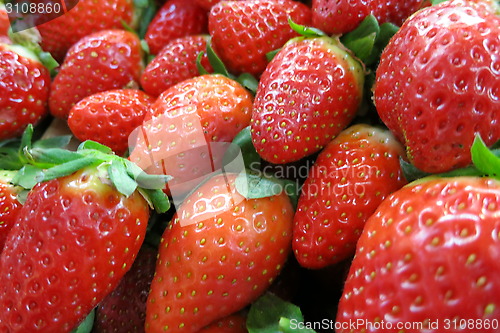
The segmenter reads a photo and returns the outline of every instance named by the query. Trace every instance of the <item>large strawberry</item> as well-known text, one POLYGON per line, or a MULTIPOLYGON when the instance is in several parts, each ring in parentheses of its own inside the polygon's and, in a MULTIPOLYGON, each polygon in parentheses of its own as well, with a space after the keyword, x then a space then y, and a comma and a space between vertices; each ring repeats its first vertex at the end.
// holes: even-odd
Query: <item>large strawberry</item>
POLYGON ((301 265, 308 268, 321 268, 341 261, 354 254, 356 243, 367 219, 371 216, 378 206, 388 195, 402 187, 406 182, 400 166, 399 159, 404 153, 404 149, 387 130, 383 130, 367 125, 355 125, 342 132, 325 147, 310 170, 308 178, 303 186, 294 221, 293 247, 295 256, 301 265))
POLYGON ((139 38, 134 33, 122 30, 105 30, 84 37, 71 47, 60 69, 51 86, 49 101, 50 110, 53 115, 60 118, 67 118, 70 110, 76 103, 85 97, 95 93, 107 90, 138 86, 139 79, 143 68, 142 57, 142 51, 139 38))
POLYGON ((147 197, 160 203, 157 207, 167 208, 168 204, 160 189, 150 189, 159 181, 145 175, 128 161, 105 153, 108 149, 95 143, 87 142, 76 153, 60 149, 52 150, 25 151, 45 167, 27 166, 18 178, 20 185, 38 178, 44 182, 36 184, 29 194, 15 224, 10 231, 0 258, 0 277, 2 281, 0 288, 0 332, 69 332, 109 293, 117 286, 121 278, 130 268, 143 242, 150 213, 149 205, 143 195, 154 194, 147 197), (148 184, 146 189, 137 190, 138 183, 148 184), (49 165, 49 161, 66 161, 61 164, 49 165), (70 173, 75 169, 85 166, 82 170, 70 173), (98 146, 99 150, 88 148, 98 146))
POLYGON ((150 106, 154 101, 152 97, 139 90, 129 89, 119 89, 117 90, 110 90, 94 94, 87 97, 75 104, 70 111, 68 119, 68 125, 72 132, 80 141, 91 140, 96 141, 109 147, 116 153, 120 155, 127 151, 128 145, 128 138, 132 131, 142 124, 143 120, 147 113, 150 106))
POLYGON ((462 178, 420 180, 396 192, 385 200, 368 220, 357 245, 356 255, 351 265, 337 314, 338 332, 379 332, 387 333, 404 331, 409 333, 418 332, 497 332, 500 313, 500 276, 497 253, 500 249, 498 233, 498 218, 500 203, 500 182, 487 178, 462 177, 462 178), (350 321, 358 324, 348 326, 350 321))
POLYGON ((36 55, 25 48, 18 45, 14 45, 0 44, 0 140, 16 137, 21 134, 28 124, 36 124, 48 113, 47 102, 49 97, 50 75, 48 70, 38 59, 36 55))
MULTIPOLYGON (((197 58, 200 53, 206 51, 208 36, 202 35, 193 35, 175 39, 169 42, 147 66, 141 76, 141 86, 147 93, 153 96, 157 96, 175 84, 199 75, 197 64, 197 58)), ((201 58, 201 65, 209 72, 213 71, 209 62, 206 53, 201 58)))
POLYGON ((291 240, 293 209, 290 199, 284 192, 271 196, 252 199, 244 198, 236 188, 236 175, 224 173, 213 177, 203 184, 190 196, 183 203, 163 235, 159 250, 156 273, 152 283, 147 305, 146 332, 195 332, 214 321, 238 311, 256 299, 271 283, 281 270, 291 249, 291 240))
POLYGON ((17 195, 19 191, 19 188, 14 186, 10 183, 14 175, 12 171, 1 171, 0 174, 0 253, 2 252, 5 242, 10 231, 15 223, 18 214, 22 206, 22 204, 18 200, 17 195))
MULTIPOLYGON (((124 22, 131 25, 134 13, 133 1, 129 0, 103 0, 99 1, 89 0, 71 1, 77 4, 72 8, 66 8, 68 12, 51 21, 37 26, 38 30, 42 36, 41 45, 44 50, 51 53, 58 61, 62 61, 66 53, 72 45, 82 38, 95 32, 102 30, 117 28, 122 28, 124 22)), ((66 6, 70 2, 64 1, 66 6)))
POLYGON ((158 54, 165 45, 170 41, 177 38, 192 35, 198 35, 206 32, 208 19, 206 10, 198 6, 195 1, 177 0, 168 0, 158 11, 148 27, 145 38, 150 49, 151 54, 158 54))
POLYGON ((496 112, 500 107, 500 86, 498 37, 500 33, 500 18, 483 7, 467 1, 458 0, 445 2, 422 10, 410 18, 393 37, 383 52, 377 72, 374 93, 376 107, 381 119, 406 146, 409 158, 416 167, 428 172, 441 172, 467 165, 471 160, 469 151, 476 132, 480 134, 489 146, 500 139, 500 115, 496 112))
POLYGON ((274 0, 257 0, 253 1, 221 1, 211 9, 209 17, 209 31, 212 38, 213 48, 225 64, 230 72, 234 74, 240 74, 246 72, 258 76, 264 71, 268 62, 266 54, 279 48, 297 34, 289 25, 288 20, 290 18, 297 23, 306 25, 310 23, 311 15, 310 9, 303 4, 289 0, 278 1, 274 0))
POLYGON ((309 38, 299 37, 288 42, 270 63, 261 77, 255 98, 252 119, 252 137, 255 147, 262 158, 273 163, 286 163, 296 161, 320 150, 351 122, 361 102, 364 80, 364 73, 361 64, 350 55, 337 40, 326 37, 317 37, 309 38))

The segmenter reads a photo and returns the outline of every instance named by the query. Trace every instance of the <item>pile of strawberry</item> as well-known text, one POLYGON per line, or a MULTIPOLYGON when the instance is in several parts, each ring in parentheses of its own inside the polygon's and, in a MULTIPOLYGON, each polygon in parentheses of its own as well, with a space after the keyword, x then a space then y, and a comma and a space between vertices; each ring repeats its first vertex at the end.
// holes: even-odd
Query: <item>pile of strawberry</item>
POLYGON ((0 316, 0 333, 31 332, 251 332, 500 332, 500 147, 500 7, 497 0, 309 0, 134 0, 81 0, 66 14, 29 30, 12 32, 6 7, 0 0, 0 316), (71 135, 50 137, 42 135, 51 122, 61 124, 71 135))

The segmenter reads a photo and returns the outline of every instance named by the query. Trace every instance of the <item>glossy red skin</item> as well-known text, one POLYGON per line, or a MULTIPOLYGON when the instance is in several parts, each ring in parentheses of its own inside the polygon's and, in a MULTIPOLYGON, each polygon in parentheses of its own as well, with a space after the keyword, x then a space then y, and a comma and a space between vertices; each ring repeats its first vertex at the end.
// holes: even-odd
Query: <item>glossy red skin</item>
POLYGON ((104 30, 85 37, 71 47, 59 72, 52 83, 49 101, 50 113, 56 117, 66 119, 73 105, 85 97, 101 91, 137 86, 143 69, 142 56, 142 51, 139 38, 134 33, 122 30, 104 30))
POLYGON ((2 281, 0 288, 0 332, 69 332, 108 294, 116 287, 123 276, 130 268, 144 239, 149 215, 149 206, 141 195, 137 192, 126 198, 109 185, 104 185, 98 177, 94 169, 84 169, 72 175, 36 185, 30 193, 18 217, 18 221, 11 230, 0 258, 0 277, 2 281))
POLYGON ((42 37, 41 45, 44 50, 51 53, 54 58, 61 62, 63 61, 66 54, 70 47, 84 37, 98 31, 110 29, 123 29, 122 21, 131 26, 132 22, 134 9, 132 0, 103 0, 99 1, 87 0, 79 0, 74 8, 73 8, 65 14, 51 21, 37 26, 37 28, 42 37))
POLYGON ((198 333, 248 333, 246 326, 246 315, 242 313, 238 313, 226 317, 219 320, 198 331, 198 333))
POLYGON ((414 165, 427 172, 442 172, 470 164, 470 148, 476 134, 479 134, 488 146, 500 139, 500 115, 496 112, 500 107, 500 44, 498 38, 500 31, 500 18, 488 11, 485 6, 477 6, 470 2, 456 1, 444 3, 424 9, 407 21, 391 40, 381 56, 381 61, 376 73, 376 81, 374 89, 374 99, 380 118, 407 147, 408 155, 414 165))
POLYGON ((205 35, 193 35, 175 39, 169 42, 147 66, 141 76, 141 85, 145 92, 153 96, 158 96, 163 92, 172 86, 184 80, 200 75, 196 64, 199 53, 204 52, 201 62, 202 66, 209 72, 214 72, 206 55, 206 43, 209 37, 205 35))
POLYGON ((156 257, 157 251, 146 245, 141 248, 130 270, 122 279, 116 289, 107 296, 98 306, 96 311, 96 315, 92 332, 97 333, 109 333, 114 332, 118 329, 123 332, 136 333, 144 332, 145 315, 147 298, 150 286, 155 270, 156 257))
POLYGON ((358 0, 354 1, 346 0, 335 1, 325 0, 312 0, 312 18, 313 26, 329 34, 342 34, 354 30, 368 15, 373 14, 380 24, 389 22, 399 26, 403 23, 405 19, 422 7, 424 0, 358 0))
POLYGON ((39 62, 22 56, 11 50, 4 44, 0 44, 0 68, 1 72, 0 79, 0 140, 3 140, 19 136, 24 130, 28 124, 37 124, 42 118, 48 114, 47 102, 49 97, 50 75, 48 70, 39 62))
POLYGON ((0 179, 0 254, 1 254, 6 240, 9 233, 15 223, 20 210, 21 210, 22 205, 17 199, 17 190, 11 185, 7 183, 0 179))
POLYGON ((404 156, 404 149, 388 131, 362 124, 352 126, 342 132, 321 151, 315 163, 311 168, 307 179, 303 186, 294 220, 293 248, 296 259, 303 267, 317 269, 337 263, 353 255, 355 251, 356 244, 367 219, 374 213, 378 206, 388 195, 404 186, 407 182, 401 170, 399 159, 404 156))
POLYGON ((266 290, 281 270, 291 249, 292 222, 294 209, 289 199, 284 193, 272 197, 246 200, 233 188, 236 175, 226 174, 213 177, 184 202, 164 234, 159 249, 156 274, 153 280, 147 306, 146 332, 160 332, 168 325, 170 332, 196 332, 214 321, 240 310, 252 302, 266 290), (210 212, 197 223, 181 226, 179 216, 189 221, 190 217, 201 212, 197 209, 202 205, 206 205, 206 212, 210 212))
POLYGON ((207 11, 197 5, 194 1, 178 0, 169 0, 162 6, 153 19, 148 27, 145 37, 150 49, 151 54, 158 54, 165 45, 172 40, 181 37, 206 33, 208 24, 207 11))
POLYGON ((258 153, 264 160, 277 164, 297 161, 320 150, 351 122, 361 102, 363 83, 357 79, 362 72, 361 66, 353 67, 345 60, 344 55, 340 55, 330 48, 337 44, 327 37, 311 39, 297 39, 287 43, 271 62, 261 77, 255 98, 252 116, 252 141, 258 153))
POLYGON ((130 133, 136 128, 142 124, 143 120, 147 113, 149 108, 154 101, 154 98, 139 90, 129 89, 120 89, 118 90, 110 90, 94 94, 87 97, 75 104, 70 111, 68 119, 68 126, 77 139, 81 141, 90 140, 96 141, 109 147, 118 155, 125 153, 128 148, 128 141, 130 133))
MULTIPOLYGON (((424 330, 430 333, 453 332, 497 332, 497 328, 486 329, 480 325, 499 317, 500 274, 498 270, 498 252, 500 248, 498 233, 498 218, 500 203, 500 183, 486 178, 443 178, 414 183, 389 196, 367 222, 357 246, 357 250, 346 281, 337 316, 337 322, 362 321, 375 323, 377 318, 387 324, 382 329, 361 325, 338 330, 339 333, 346 332, 372 332, 388 333, 397 332, 396 323, 440 322, 437 326, 424 330), (480 323, 461 329, 452 323, 456 319, 479 319, 480 323), (391 330, 387 323, 394 324, 391 330), (445 326, 448 319, 450 326, 445 326)), ((404 329, 408 333, 425 331, 416 329, 404 329)))
POLYGON ((230 72, 234 74, 249 73, 255 76, 260 76, 265 69, 268 62, 266 54, 279 48, 291 38, 298 36, 291 28, 288 22, 289 16, 294 22, 309 26, 311 18, 311 11, 306 5, 292 1, 256 0, 254 1, 221 1, 212 8, 209 15, 209 31, 212 38, 212 45, 217 54, 227 67, 230 72))

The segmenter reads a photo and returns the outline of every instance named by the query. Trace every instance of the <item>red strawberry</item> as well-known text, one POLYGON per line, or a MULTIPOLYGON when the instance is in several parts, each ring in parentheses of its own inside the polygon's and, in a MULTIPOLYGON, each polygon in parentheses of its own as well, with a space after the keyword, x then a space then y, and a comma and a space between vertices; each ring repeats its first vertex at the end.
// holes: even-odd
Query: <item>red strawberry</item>
POLYGON ((10 24, 9 18, 7 12, 5 8, 1 3, 0 5, 0 43, 9 43, 10 39, 8 35, 10 24))
POLYGON ((25 48, 18 46, 4 44, 0 44, 0 66, 1 70, 0 77, 0 140, 16 137, 20 135, 28 124, 36 124, 42 118, 48 114, 47 102, 49 95, 50 75, 48 70, 42 65, 34 54, 25 48))
POLYGON ((238 311, 253 301, 266 290, 279 273, 285 262, 291 247, 291 239, 293 208, 290 200, 284 192, 278 195, 256 199, 246 199, 235 190, 235 174, 221 174, 210 179, 185 200, 163 235, 159 250, 156 273, 152 283, 147 305, 146 332, 195 332, 214 321, 238 311))
POLYGON ((133 33, 122 30, 104 30, 85 37, 72 46, 51 86, 49 102, 50 110, 53 115, 60 118, 67 118, 70 110, 76 103, 85 97, 101 91, 134 86, 138 84, 143 67, 142 60, 142 52, 139 38, 133 33))
POLYGON ((257 151, 263 159, 273 163, 286 163, 296 161, 320 150, 351 122, 361 102, 364 80, 363 67, 335 40, 327 37, 307 38, 299 37, 286 44, 270 63, 261 77, 255 98, 252 119, 252 140, 257 151))
POLYGON ((160 9, 148 27, 145 38, 149 46, 151 54, 158 54, 165 45, 170 41, 177 38, 192 35, 204 34, 207 30, 207 12, 193 1, 179 0, 169 0, 160 9))
POLYGON ((312 0, 312 20, 315 27, 329 34, 342 34, 354 30, 368 15, 373 14, 380 23, 390 22, 399 26, 403 23, 406 18, 423 6, 424 0, 358 0, 354 1, 346 0, 339 0, 335 1, 325 0, 312 0))
MULTIPOLYGON (((216 4, 222 0, 194 0, 195 3, 199 6, 203 8, 208 11, 216 4)), ((237 1, 239 0, 234 0, 237 1)))
POLYGON ((310 9, 304 4, 288 0, 277 1, 273 0, 256 0, 252 1, 221 1, 211 9, 209 17, 209 30, 212 37, 213 48, 232 74, 248 73, 258 76, 264 71, 268 62, 265 54, 279 48, 291 38, 298 35, 292 30, 288 22, 289 17, 296 23, 306 25, 310 23, 311 15, 310 9))
MULTIPOLYGON (((172 86, 182 81, 200 75, 196 63, 199 52, 205 52, 208 38, 208 36, 200 35, 194 35, 171 40, 148 65, 145 69, 141 77, 141 85, 145 91, 153 96, 157 96, 172 86)), ((205 53, 201 59, 201 63, 208 72, 213 71, 205 53)))
POLYGON ((446 2, 424 9, 409 19, 393 37, 384 51, 376 74, 377 78, 374 90, 375 102, 380 117, 385 123, 406 146, 409 157, 415 166, 427 172, 442 172, 466 165, 471 161, 470 150, 475 134, 479 133, 489 146, 500 139, 500 115, 496 112, 500 107, 500 44, 498 38, 500 34, 500 19, 482 6, 478 6, 470 2, 460 0, 446 2))
POLYGON ((63 15, 46 23, 36 26, 42 37, 41 45, 44 50, 51 53, 53 57, 59 61, 63 60, 66 53, 72 45, 84 37, 98 31, 123 27, 123 23, 132 24, 133 14, 134 9, 132 0, 102 0, 98 1, 90 0, 78 0, 73 8, 63 15))
POLYGON ((387 198, 368 220, 357 245, 356 255, 350 268, 337 314, 338 332, 373 332, 388 333, 405 331, 409 333, 418 332, 436 333, 441 332, 497 332, 498 319, 500 315, 499 297, 500 293, 500 274, 498 268, 498 252, 500 248, 498 221, 500 202, 500 182, 486 178, 461 177, 457 178, 421 180, 403 188, 387 198), (349 327, 349 321, 357 324, 349 327))
POLYGON ((68 125, 72 132, 80 141, 91 140, 96 141, 109 147, 117 154, 121 155, 128 149, 128 138, 134 129, 141 125, 150 105, 155 101, 152 97, 139 90, 125 89, 109 90, 91 95, 78 102, 70 111, 68 119, 68 125))
POLYGON ((17 196, 20 189, 9 183, 13 176, 13 173, 9 171, 1 171, 0 174, 0 255, 2 251, 9 232, 15 223, 18 214, 22 206, 22 204, 18 201, 17 196))
POLYGON ((146 305, 147 298, 150 286, 155 270, 156 257, 157 251, 147 246, 143 246, 139 252, 135 261, 130 270, 122 279, 116 289, 112 292, 101 302, 97 308, 96 315, 92 332, 97 333, 116 332, 118 328, 122 332, 144 332, 146 305))
POLYGON ((294 221, 293 245, 295 256, 301 265, 308 268, 321 268, 341 261, 354 254, 356 243, 367 219, 371 216, 378 206, 388 195, 402 187, 406 182, 400 167, 399 159, 404 153, 404 149, 388 131, 361 124, 346 129, 325 147, 310 170, 308 178, 303 186, 294 221))
POLYGON ((198 331, 198 333, 248 333, 246 326, 246 315, 242 313, 238 313, 236 314, 230 315, 219 320, 198 331))

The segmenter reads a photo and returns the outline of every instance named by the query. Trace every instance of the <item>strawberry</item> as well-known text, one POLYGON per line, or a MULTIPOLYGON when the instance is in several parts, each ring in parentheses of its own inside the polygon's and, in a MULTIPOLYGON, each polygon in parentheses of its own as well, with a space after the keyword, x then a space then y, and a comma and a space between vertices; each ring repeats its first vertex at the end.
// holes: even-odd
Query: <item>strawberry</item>
POLYGON ((383 52, 376 74, 376 81, 374 89, 374 99, 378 113, 381 119, 406 146, 409 158, 416 167, 428 172, 443 172, 470 164, 470 148, 476 133, 480 134, 489 146, 500 139, 500 115, 494 111, 500 109, 500 81, 499 68, 500 47, 498 41, 500 30, 500 18, 482 6, 467 1, 457 0, 445 2, 422 10, 407 20, 391 40, 383 52))
POLYGON ((389 196, 368 220, 357 245, 356 254, 346 281, 337 316, 338 332, 401 332, 402 325, 413 323, 405 327, 405 332, 497 332, 497 327, 486 324, 497 321, 500 316, 499 296, 500 290, 500 281, 497 252, 500 247, 498 232, 498 218, 500 203, 500 183, 490 178, 462 177, 445 179, 437 178, 417 181, 389 196), (349 326, 349 322, 357 322, 355 326, 349 326))
POLYGON ((88 140, 92 140, 108 146, 117 154, 121 155, 128 149, 128 138, 130 134, 137 127, 141 125, 150 105, 154 102, 154 98, 139 90, 127 89, 120 89, 118 90, 109 90, 91 95, 83 99, 73 106, 69 114, 68 121, 68 125, 75 137, 82 141, 88 140))
POLYGON ((378 206, 388 195, 402 187, 406 182, 399 163, 399 158, 404 155, 404 149, 387 130, 382 130, 362 123, 348 128, 342 132, 322 150, 309 172, 309 176, 303 186, 296 214, 294 218, 293 243, 294 253, 299 263, 304 267, 318 269, 341 261, 354 254, 356 243, 367 219, 371 216, 378 206))
POLYGON ((122 30, 105 30, 84 37, 71 47, 60 69, 51 86, 49 101, 50 110, 53 115, 60 118, 66 119, 72 106, 85 97, 101 91, 130 87, 138 84, 143 67, 142 60, 142 52, 139 38, 133 33, 122 30))
POLYGON ((4 5, 0 3, 0 43, 9 43, 10 39, 8 35, 10 24, 9 18, 6 10, 4 5))
POLYGON ((413 13, 422 7, 424 2, 423 0, 358 0, 354 1, 346 0, 339 0, 335 1, 325 0, 312 0, 312 18, 313 26, 329 34, 343 34, 353 30, 369 15, 373 14, 380 24, 387 22, 395 24, 399 26, 413 13))
POLYGON ((18 201, 17 196, 20 188, 13 186, 10 182, 14 176, 11 171, 1 171, 0 174, 0 255, 2 251, 7 237, 15 222, 21 208, 22 204, 18 201))
MULTIPOLYGON (((216 4, 222 0, 194 0, 195 3, 199 6, 203 8, 208 11, 216 4)), ((239 0, 234 0, 237 1, 239 0)))
POLYGON ((284 192, 268 197, 246 199, 237 191, 235 182, 238 175, 224 173, 212 177, 187 198, 179 208, 173 220, 165 231, 160 245, 156 271, 148 299, 146 317, 146 332, 195 332, 214 321, 238 311, 250 303, 266 290, 281 270, 291 249, 291 239, 293 208, 290 200, 284 192))
POLYGON ((116 289, 112 292, 98 305, 93 330, 94 333, 116 332, 117 327, 124 332, 144 332, 145 314, 147 297, 152 279, 155 271, 156 255, 156 250, 144 244, 130 270, 122 279, 116 289))
MULTIPOLYGON (((206 50, 208 36, 202 35, 193 35, 175 39, 169 42, 147 66, 141 76, 141 86, 147 93, 153 96, 157 96, 172 86, 182 81, 199 75, 198 69, 196 63, 199 53, 206 50)), ((205 53, 200 61, 202 65, 208 72, 214 72, 208 60, 208 58, 205 53)))
POLYGON ((214 50, 227 67, 230 72, 234 74, 249 73, 259 77, 264 70, 268 62, 266 54, 279 48, 291 38, 298 35, 289 25, 288 17, 297 23, 306 25, 310 23, 311 14, 310 10, 306 5, 289 0, 255 0, 253 1, 221 1, 212 8, 209 15, 209 29, 214 50))
POLYGON ((49 97, 50 74, 47 68, 43 66, 34 53, 25 48, 18 45, 14 45, 0 44, 0 140, 16 137, 20 135, 28 124, 36 124, 44 117, 48 114, 47 102, 49 97))
POLYGON ((207 12, 193 1, 177 0, 168 0, 159 10, 149 25, 146 33, 145 38, 149 47, 151 54, 158 54, 165 45, 170 41, 177 38, 192 35, 204 34, 207 30, 207 12))
POLYGON ((72 8, 67 8, 68 12, 61 16, 55 19, 40 25, 37 28, 42 37, 41 45, 44 50, 51 53, 58 61, 62 61, 70 47, 82 38, 98 31, 123 27, 123 23, 132 24, 134 8, 132 0, 104 0, 100 1, 86 0, 80 0, 78 1, 72 1, 77 4, 72 8))
POLYGON ((288 42, 273 59, 261 77, 255 98, 252 116, 252 140, 257 151, 263 159, 273 163, 286 163, 296 161, 318 151, 349 124, 354 117, 362 98, 364 79, 363 67, 340 44, 337 40, 326 37, 307 38, 299 37, 288 42))
POLYGON ((248 333, 246 326, 246 315, 240 312, 220 319, 213 323, 198 331, 198 333, 248 333))

